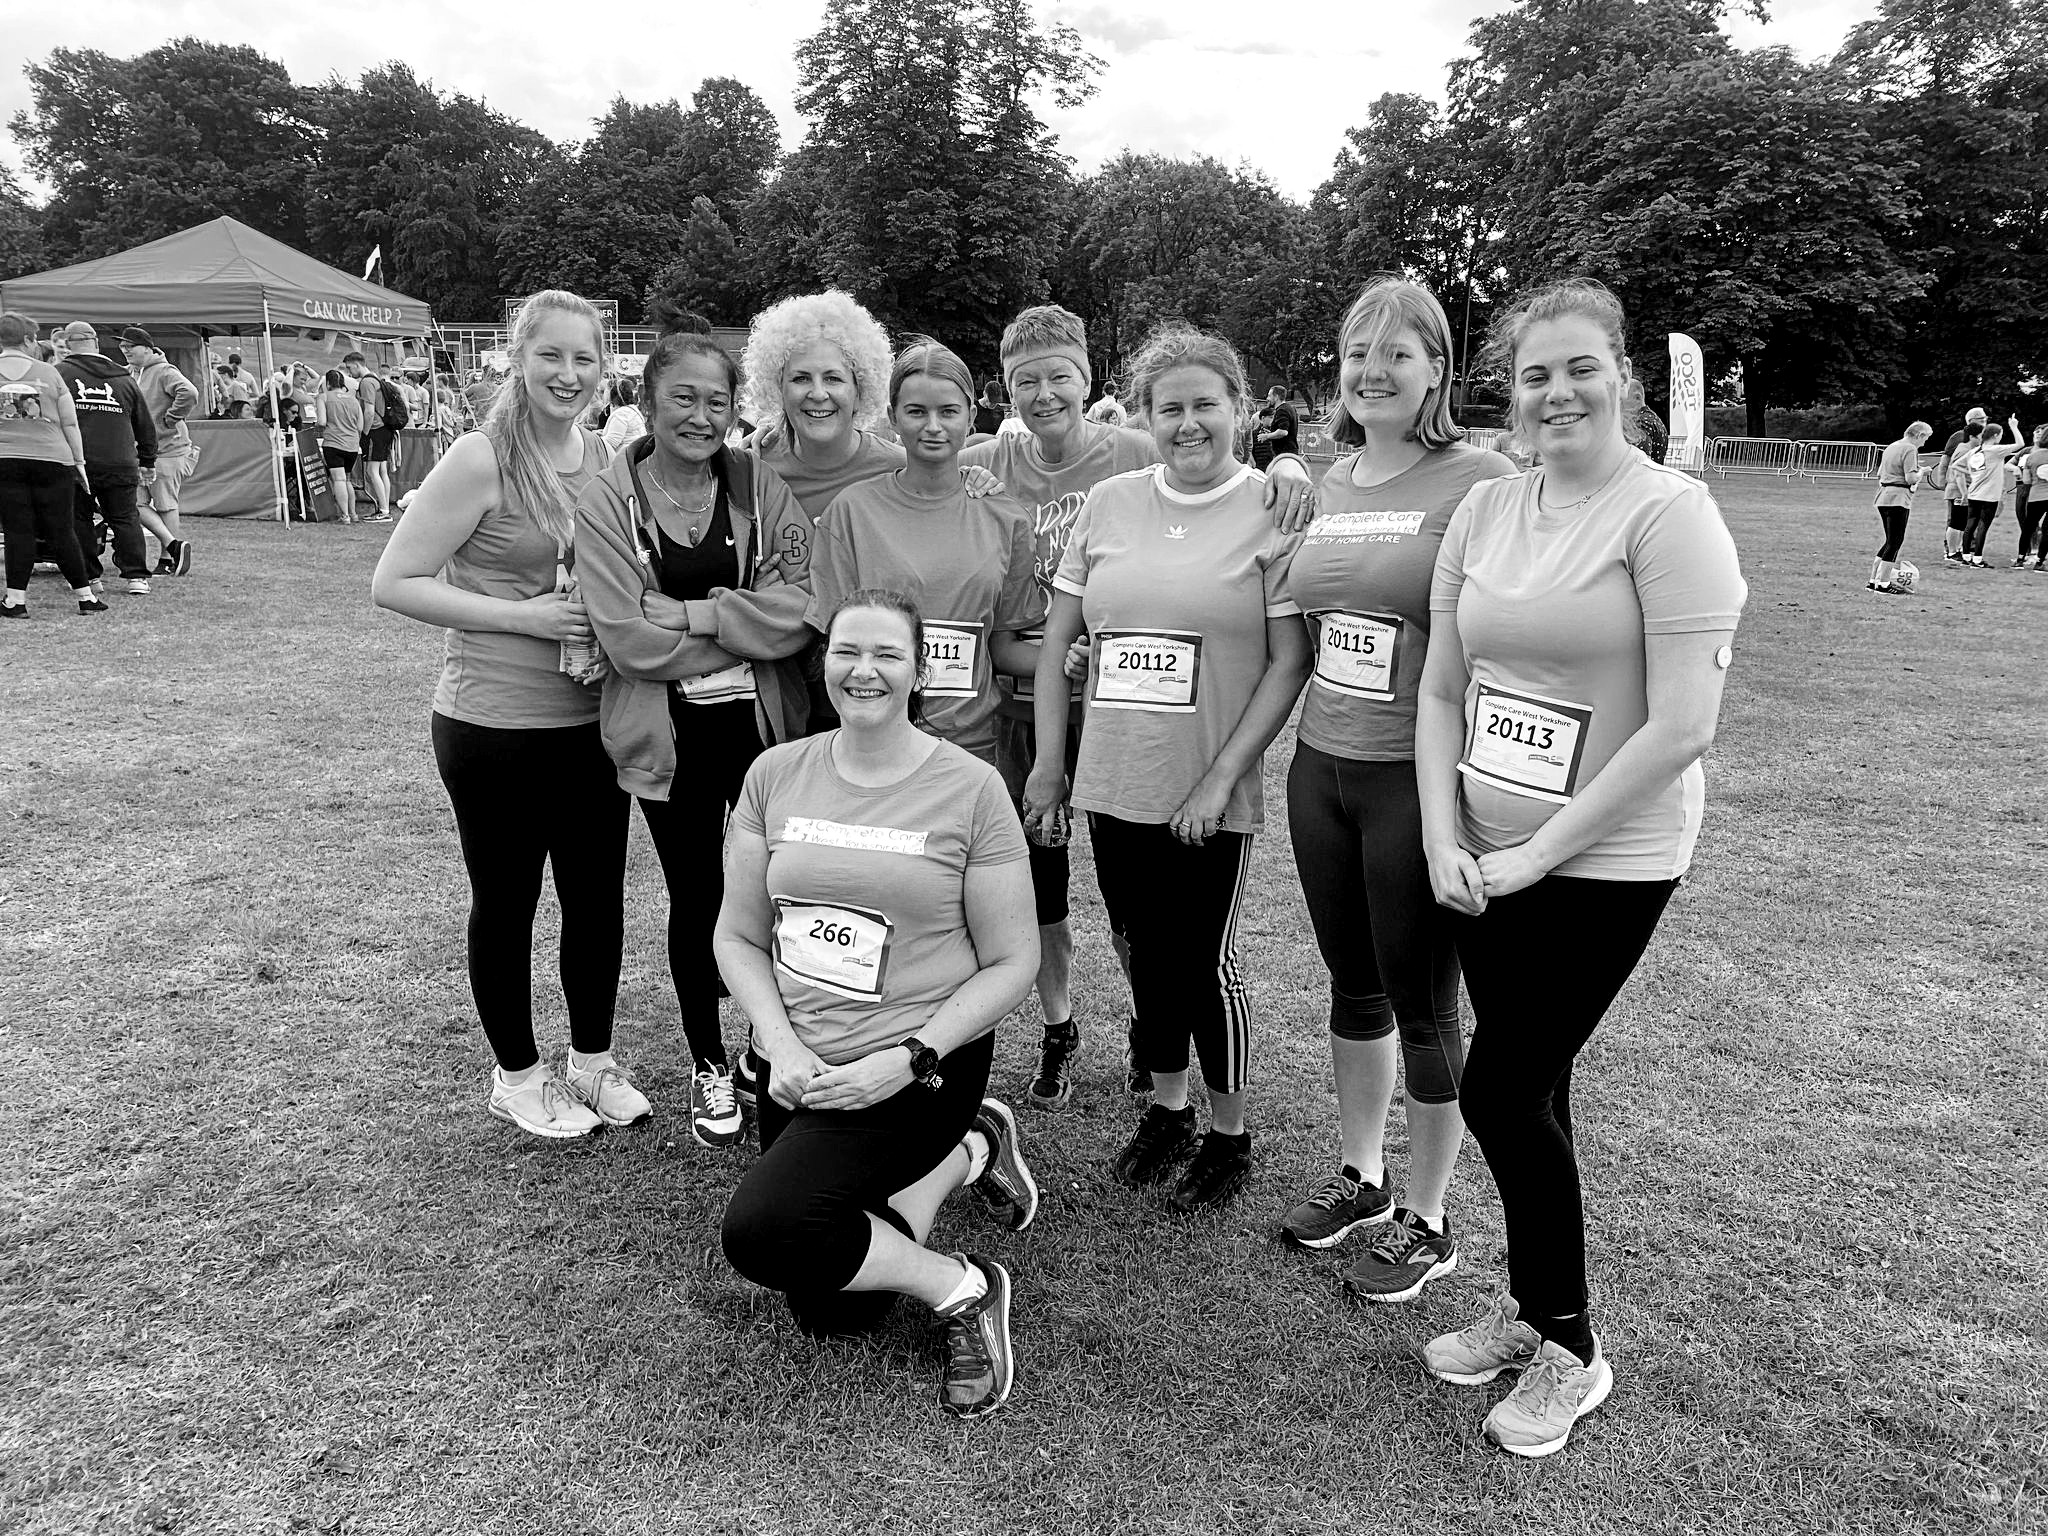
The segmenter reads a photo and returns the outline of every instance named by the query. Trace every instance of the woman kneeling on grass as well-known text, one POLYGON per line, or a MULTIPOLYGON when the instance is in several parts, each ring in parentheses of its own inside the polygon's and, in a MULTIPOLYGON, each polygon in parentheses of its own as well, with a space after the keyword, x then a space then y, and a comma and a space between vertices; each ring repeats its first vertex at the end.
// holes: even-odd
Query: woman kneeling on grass
POLYGON ((1265 476, 1234 458, 1235 433, 1246 416, 1243 366, 1228 341, 1172 324, 1148 337, 1133 364, 1133 390, 1163 462, 1103 480, 1089 492, 1059 565, 1035 675, 1036 761, 1023 795, 1026 816, 1050 828, 1067 796, 1064 747, 1069 721, 1064 658, 1085 627, 1091 635, 1084 732, 1072 783, 1072 804, 1087 811, 1100 888, 1114 928, 1128 939, 1139 1067, 1151 1073, 1153 1099, 1112 1170, 1127 1185, 1158 1184, 1193 1152, 1170 1200, 1183 1213, 1222 1204, 1240 1192, 1253 1166, 1245 1113, 1252 1016, 1234 938, 1254 836, 1263 823, 1262 754, 1285 722, 1309 672, 1310 644, 1287 578, 1301 536, 1276 530, 1263 505, 1265 476), (1189 1083, 1190 1037, 1210 1093, 1211 1131, 1198 1137, 1189 1083))
POLYGON ((606 464, 603 443, 577 423, 602 379, 603 333, 596 308, 573 294, 549 289, 522 306, 511 336, 512 371, 481 430, 459 438, 428 476, 381 556, 371 590, 378 605, 449 631, 431 719, 435 757, 455 815, 472 894, 467 933, 468 969, 477 1011, 497 1061, 489 1110, 534 1135, 566 1139, 643 1118, 650 1106, 610 1056, 621 955, 629 798, 618 785, 600 733, 597 677, 568 675, 567 668, 596 653, 588 615, 570 580, 577 497, 606 464), (562 1080, 538 1056, 531 1010, 532 929, 544 872, 550 866, 561 911, 560 970, 572 1045, 562 1080))
POLYGON ((1456 943, 1476 1023, 1458 1101, 1500 1190, 1508 1249, 1509 1289, 1477 1324, 1429 1343, 1426 1364, 1441 1379, 1472 1385, 1520 1369, 1517 1387, 1487 1415, 1486 1434, 1516 1455, 1544 1456, 1564 1446, 1574 1421, 1605 1399, 1613 1380, 1588 1310, 1583 1209, 1568 1097, 1574 1060, 1633 971, 1690 860, 1704 805, 1701 757, 1714 738, 1733 635, 1747 592, 1715 501, 1698 482, 1650 461, 1625 439, 1620 405, 1630 377, 1620 303, 1600 284, 1574 280, 1533 293, 1497 321, 1492 348, 1513 379, 1513 425, 1541 455, 1540 469, 1476 485, 1451 518, 1438 555, 1430 601, 1432 628, 1417 712, 1416 761, 1424 846, 1436 899, 1453 910, 1456 943))
POLYGON ((1008 1272, 986 1257, 935 1253, 923 1245, 945 1198, 969 1185, 1016 1231, 1030 1225, 1039 1200, 1008 1107, 985 1098, 997 1021, 1028 995, 1039 959, 1025 841, 998 772, 964 751, 919 729, 923 627, 914 605, 895 592, 859 590, 846 597, 826 628, 825 685, 842 722, 834 732, 766 750, 748 771, 729 840, 726 890, 714 944, 725 980, 749 1020, 768 1073, 757 1105, 762 1154, 741 1181, 723 1218, 723 1248, 737 1272, 786 1295, 799 1326, 818 1334, 850 1333, 875 1325, 900 1293, 920 1299, 944 1321, 949 1353, 940 1401, 949 1412, 971 1418, 999 1408, 1012 1386, 1008 1272))

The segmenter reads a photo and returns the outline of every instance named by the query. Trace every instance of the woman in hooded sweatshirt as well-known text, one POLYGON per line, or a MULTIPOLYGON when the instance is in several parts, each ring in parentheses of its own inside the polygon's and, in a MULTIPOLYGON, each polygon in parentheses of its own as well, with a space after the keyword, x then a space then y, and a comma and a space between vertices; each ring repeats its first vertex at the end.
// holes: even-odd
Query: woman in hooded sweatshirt
POLYGON ((599 718, 621 785, 638 798, 670 892, 668 959, 692 1059, 691 1132, 706 1147, 730 1146, 741 1133, 741 1111, 719 1025, 720 982, 711 942, 723 895, 722 852, 727 807, 736 804, 748 768, 765 747, 802 736, 808 708, 799 657, 806 646, 812 523, 781 480, 750 450, 725 446, 740 394, 740 371, 708 335, 671 331, 657 341, 641 380, 649 430, 583 491, 578 511, 584 588, 595 632, 612 665, 599 718))

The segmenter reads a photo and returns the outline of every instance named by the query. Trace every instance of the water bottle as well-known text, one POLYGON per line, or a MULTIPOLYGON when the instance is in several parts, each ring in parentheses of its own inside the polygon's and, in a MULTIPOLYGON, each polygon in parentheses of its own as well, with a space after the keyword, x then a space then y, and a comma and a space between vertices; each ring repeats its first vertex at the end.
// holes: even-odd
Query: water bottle
MULTIPOLYGON (((573 681, 586 684, 598 680, 602 666, 602 654, 594 637, 584 640, 564 639, 560 644, 559 670, 573 681)), ((558 561, 556 592, 567 595, 576 591, 576 583, 569 573, 565 563, 558 561)))

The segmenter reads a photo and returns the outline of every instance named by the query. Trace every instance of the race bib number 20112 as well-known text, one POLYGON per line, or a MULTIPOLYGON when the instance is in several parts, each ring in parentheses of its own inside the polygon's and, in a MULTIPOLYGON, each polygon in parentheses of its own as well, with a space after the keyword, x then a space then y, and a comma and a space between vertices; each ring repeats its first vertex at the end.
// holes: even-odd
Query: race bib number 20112
POLYGON ((1094 636, 1096 685, 1092 701, 1094 707, 1192 714, 1198 707, 1202 634, 1189 631, 1148 631, 1103 629, 1094 636))
POLYGON ((1592 707, 1481 684, 1477 684, 1464 759, 1458 764, 1460 772, 1505 791, 1557 804, 1567 804, 1575 792, 1593 713, 1592 707))

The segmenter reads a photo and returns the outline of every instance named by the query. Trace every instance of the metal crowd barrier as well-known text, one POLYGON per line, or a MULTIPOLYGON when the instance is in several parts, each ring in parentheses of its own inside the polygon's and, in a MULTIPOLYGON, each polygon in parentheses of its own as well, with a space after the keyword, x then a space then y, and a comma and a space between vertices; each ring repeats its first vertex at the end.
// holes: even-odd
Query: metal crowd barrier
POLYGON ((1763 438, 1723 438, 1708 439, 1706 460, 1708 469, 1723 476, 1734 473, 1770 474, 1783 477, 1792 477, 1798 474, 1798 444, 1790 440, 1763 438))
POLYGON ((1873 478, 1878 472, 1883 446, 1875 443, 1838 441, 1802 441, 1797 445, 1801 452, 1798 473, 1810 479, 1825 477, 1873 478))

